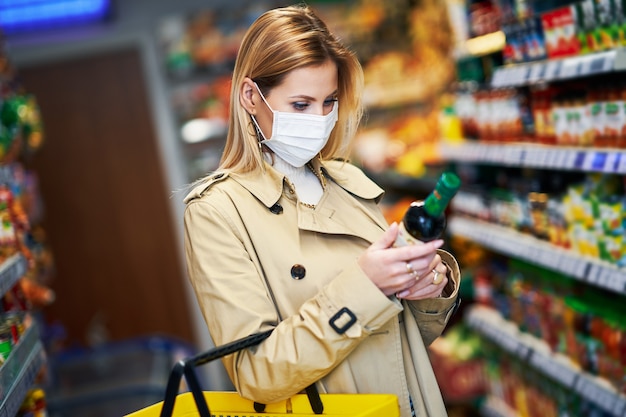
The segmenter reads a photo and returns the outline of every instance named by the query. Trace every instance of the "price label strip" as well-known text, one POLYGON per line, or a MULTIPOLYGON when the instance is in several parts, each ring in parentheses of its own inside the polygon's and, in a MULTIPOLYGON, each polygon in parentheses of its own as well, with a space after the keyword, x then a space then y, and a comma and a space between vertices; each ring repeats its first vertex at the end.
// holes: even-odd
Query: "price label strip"
POLYGON ((579 373, 571 367, 557 360, 551 356, 546 355, 537 351, 533 351, 529 360, 530 364, 543 373, 562 384, 565 388, 573 388, 579 376, 579 373))
POLYGON ((624 401, 617 393, 608 387, 601 385, 591 377, 582 373, 575 383, 574 390, 576 392, 582 397, 594 403, 607 412, 612 413, 621 409, 623 414, 624 401))
POLYGON ((572 162, 573 164, 571 168, 575 170, 584 170, 585 161, 587 156, 587 152, 585 151, 577 151, 579 152, 575 152, 575 156, 572 162))
POLYGON ((572 78, 576 77, 580 75, 580 60, 576 58, 574 59, 565 59, 562 64, 558 76, 559 79, 565 79, 572 78))
POLYGON ((592 263, 587 274, 586 281, 594 285, 622 294, 626 295, 626 272, 612 266, 606 266, 596 263, 592 263))
POLYGON ((580 58, 580 64, 579 75, 582 76, 597 74, 606 72, 612 70, 612 62, 610 58, 611 55, 601 54, 596 55, 592 55, 580 58))
POLYGON ((544 79, 547 81, 551 81, 557 79, 559 75, 563 61, 561 60, 558 60, 554 61, 548 61, 544 73, 544 79))
POLYGON ((623 154, 618 152, 610 152, 612 153, 608 153, 605 163, 604 167, 603 167, 602 171, 608 173, 613 173, 618 171, 620 160, 623 154))
POLYGON ((621 156, 616 164, 616 168, 615 172, 619 174, 626 174, 626 156, 621 156))
POLYGON ((528 79, 528 81, 532 83, 535 82, 542 80, 545 74, 546 64, 542 62, 538 63, 536 63, 531 65, 529 72, 528 79))
POLYGON ((589 265, 588 261, 583 258, 574 254, 566 253, 559 253, 558 260, 555 264, 557 270, 567 275, 580 280, 586 280, 588 272, 589 265))
POLYGON ((13 286, 26 272, 26 260, 22 255, 16 254, 4 261, 4 263, 0 271, 0 295, 2 295, 9 291, 13 286))

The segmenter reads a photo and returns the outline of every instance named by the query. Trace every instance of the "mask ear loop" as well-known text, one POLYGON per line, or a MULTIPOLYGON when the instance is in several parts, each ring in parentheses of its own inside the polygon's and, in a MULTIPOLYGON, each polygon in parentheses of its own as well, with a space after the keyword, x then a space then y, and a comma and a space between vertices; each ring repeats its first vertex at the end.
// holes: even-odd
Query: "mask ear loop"
POLYGON ((254 122, 253 116, 251 114, 249 115, 251 119, 248 123, 248 134, 255 137, 259 148, 259 151, 262 152, 262 146, 261 141, 263 140, 259 130, 257 126, 254 122))

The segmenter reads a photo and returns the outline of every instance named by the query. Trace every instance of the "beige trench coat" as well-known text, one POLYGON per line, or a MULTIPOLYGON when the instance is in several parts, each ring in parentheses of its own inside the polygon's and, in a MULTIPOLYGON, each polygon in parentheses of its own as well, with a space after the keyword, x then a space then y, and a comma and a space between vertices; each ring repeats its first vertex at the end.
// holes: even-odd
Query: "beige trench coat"
POLYGON ((243 175, 231 173, 217 175, 192 190, 185 199, 185 247, 189 275, 214 343, 220 345, 256 332, 274 328, 272 335, 258 346, 224 358, 224 364, 238 392, 244 397, 263 403, 272 403, 296 394, 315 381, 321 393, 391 393, 398 396, 402 417, 410 417, 409 394, 413 401, 417 416, 439 417, 447 414, 425 347, 441 334, 456 305, 460 273, 457 263, 449 253, 440 251, 457 286, 449 297, 409 302, 386 296, 368 279, 357 264, 357 258, 388 226, 377 204, 384 192, 354 166, 344 162, 324 162, 323 170, 329 182, 315 210, 298 204, 283 175, 267 165, 266 172, 243 175))

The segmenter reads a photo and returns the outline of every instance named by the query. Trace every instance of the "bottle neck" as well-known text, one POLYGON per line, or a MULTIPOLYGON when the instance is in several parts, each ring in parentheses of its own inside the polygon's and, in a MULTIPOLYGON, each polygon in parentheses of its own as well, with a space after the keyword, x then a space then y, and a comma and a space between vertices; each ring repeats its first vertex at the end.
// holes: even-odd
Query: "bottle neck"
POLYGON ((433 217, 437 217, 441 216, 444 212, 451 198, 443 195, 436 189, 424 200, 424 209, 429 215, 433 217))
POLYGON ((444 173, 438 180, 434 190, 424 201, 424 209, 430 216, 435 217, 442 216, 450 201, 456 193, 460 186, 460 180, 454 173, 444 173))

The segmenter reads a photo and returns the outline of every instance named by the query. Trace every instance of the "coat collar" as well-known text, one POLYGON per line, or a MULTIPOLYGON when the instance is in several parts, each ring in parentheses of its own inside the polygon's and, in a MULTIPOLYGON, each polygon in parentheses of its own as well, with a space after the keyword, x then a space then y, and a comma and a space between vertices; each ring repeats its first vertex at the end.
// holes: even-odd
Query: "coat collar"
MULTIPOLYGON (((273 168, 269 163, 265 162, 264 172, 257 171, 246 173, 223 172, 215 173, 195 186, 184 199, 185 204, 195 198, 201 197, 204 192, 214 184, 224 180, 228 177, 232 178, 265 205, 268 209, 278 202, 282 194, 286 176, 273 168)), ((333 181, 348 192, 361 198, 379 202, 385 191, 367 177, 360 169, 347 162, 336 160, 330 160, 322 163, 319 159, 315 159, 311 161, 315 170, 321 170, 327 178, 333 181)))
MULTIPOLYGON (((327 178, 333 181, 347 191, 361 198, 379 201, 385 192, 371 180, 359 169, 347 162, 333 160, 322 162, 318 159, 311 160, 314 169, 321 170, 327 178)), ((269 208, 279 201, 282 194, 285 180, 285 176, 273 168, 269 163, 265 162, 265 172, 261 173, 257 172, 246 173, 242 174, 238 173, 229 173, 230 177, 232 178, 251 193, 260 201, 269 208)))

